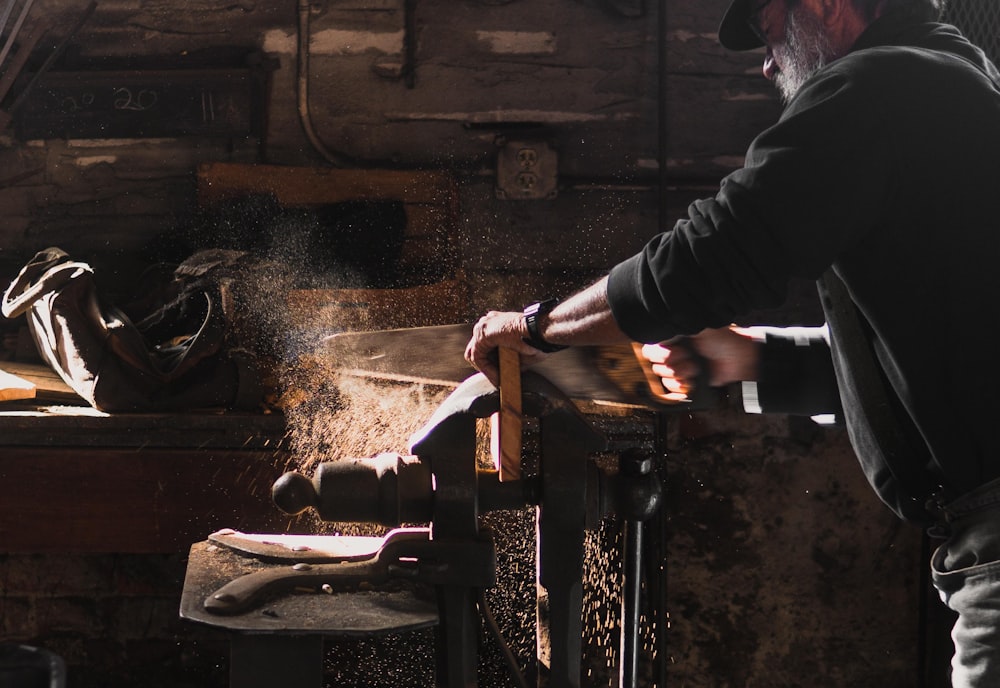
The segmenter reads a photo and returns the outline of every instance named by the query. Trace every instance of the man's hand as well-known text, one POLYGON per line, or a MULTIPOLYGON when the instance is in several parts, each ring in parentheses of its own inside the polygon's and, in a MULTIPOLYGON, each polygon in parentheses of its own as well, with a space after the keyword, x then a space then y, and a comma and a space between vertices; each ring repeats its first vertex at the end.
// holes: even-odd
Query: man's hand
MULTIPOLYGON (((587 287, 563 300, 539 320, 539 335, 546 341, 552 344, 567 346, 620 344, 631 342, 616 323, 607 300, 607 276, 587 287)), ((465 359, 496 385, 499 378, 496 349, 500 346, 511 349, 520 354, 522 369, 542 360, 548 355, 525 342, 529 335, 523 312, 490 311, 477 322, 465 353, 465 359)))
POLYGON ((683 338, 683 346, 680 338, 657 344, 647 344, 642 347, 643 356, 650 362, 652 371, 660 377, 666 390, 673 394, 687 394, 702 373, 702 366, 708 364, 708 383, 715 388, 739 381, 756 380, 759 357, 758 346, 746 331, 734 327, 716 329, 707 329, 695 335, 683 338))
POLYGON ((497 349, 502 346, 517 351, 520 355, 522 367, 527 367, 543 359, 547 355, 527 344, 524 340, 528 333, 523 313, 490 311, 479 320, 474 327, 472 336, 465 351, 465 358, 470 364, 485 375, 493 384, 498 384, 499 376, 497 361, 497 349))

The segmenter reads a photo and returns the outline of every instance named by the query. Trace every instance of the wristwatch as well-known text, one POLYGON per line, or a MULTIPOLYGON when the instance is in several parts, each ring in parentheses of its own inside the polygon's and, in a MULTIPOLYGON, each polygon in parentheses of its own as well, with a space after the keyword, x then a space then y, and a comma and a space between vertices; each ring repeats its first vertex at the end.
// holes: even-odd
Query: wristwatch
POLYGON ((529 335, 522 340, 529 345, 545 353, 553 353, 567 348, 566 346, 550 343, 544 340, 539 331, 539 318, 548 313, 559 303, 559 299, 547 299, 527 306, 523 311, 523 315, 529 335))

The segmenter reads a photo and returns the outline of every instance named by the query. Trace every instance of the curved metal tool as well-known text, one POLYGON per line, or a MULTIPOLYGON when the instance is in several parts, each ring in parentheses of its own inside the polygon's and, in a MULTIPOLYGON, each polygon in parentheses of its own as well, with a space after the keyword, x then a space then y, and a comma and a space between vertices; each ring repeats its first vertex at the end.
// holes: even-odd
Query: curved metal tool
POLYGON ((283 567, 269 567, 234 579, 207 597, 203 606, 209 612, 222 615, 238 614, 253 608, 266 596, 301 588, 319 588, 326 584, 335 590, 339 587, 366 583, 377 584, 396 578, 435 585, 460 583, 488 587, 495 582, 495 550, 491 537, 484 536, 472 541, 442 542, 430 540, 430 530, 425 528, 400 528, 386 535, 380 548, 370 558, 323 564, 297 563, 283 567))
POLYGON ((208 541, 240 554, 250 556, 260 561, 269 562, 334 563, 372 559, 384 542, 383 536, 307 535, 269 534, 249 534, 229 529, 223 529, 208 535, 208 541))
POLYGON ((312 564, 300 562, 284 567, 270 567, 238 577, 220 588, 204 600, 204 606, 207 611, 219 614, 237 614, 252 608, 266 595, 287 591, 299 587, 318 587, 325 583, 330 584, 334 581, 341 585, 365 582, 381 582, 388 578, 390 565, 399 561, 399 548, 403 543, 428 540, 430 532, 426 529, 403 529, 391 532, 386 536, 381 547, 370 558, 329 564, 312 564))

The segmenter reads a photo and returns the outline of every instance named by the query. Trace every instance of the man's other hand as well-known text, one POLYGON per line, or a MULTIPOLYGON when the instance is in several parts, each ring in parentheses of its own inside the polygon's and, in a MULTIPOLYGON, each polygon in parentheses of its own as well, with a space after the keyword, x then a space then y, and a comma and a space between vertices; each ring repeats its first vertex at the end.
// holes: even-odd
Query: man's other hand
POLYGON ((660 377, 665 389, 672 394, 688 394, 703 373, 702 367, 708 365, 708 384, 713 387, 719 387, 738 381, 756 380, 759 357, 758 346, 746 331, 736 327, 707 329, 695 335, 675 338, 660 344, 647 344, 642 347, 643 356, 650 362, 653 373, 660 377))

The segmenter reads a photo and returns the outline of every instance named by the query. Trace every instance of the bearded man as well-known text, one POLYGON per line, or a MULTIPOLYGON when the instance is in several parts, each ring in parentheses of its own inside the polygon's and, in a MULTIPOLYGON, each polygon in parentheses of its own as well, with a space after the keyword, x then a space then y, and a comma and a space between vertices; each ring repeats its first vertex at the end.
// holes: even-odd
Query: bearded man
POLYGON ((517 349, 526 365, 565 345, 667 342, 647 349, 668 389, 682 393, 705 364, 714 386, 744 380, 744 403, 751 410, 809 414, 832 413, 843 419, 864 472, 876 493, 901 518, 931 528, 946 538, 932 558, 933 579, 944 601, 958 613, 951 681, 955 687, 982 688, 1000 686, 1000 436, 992 428, 1000 414, 1000 373, 992 331, 1000 285, 1000 222, 994 199, 1000 186, 1000 75, 994 65, 954 27, 938 23, 941 0, 734 0, 720 25, 719 42, 734 51, 766 47, 762 73, 778 87, 786 106, 778 122, 752 141, 743 167, 723 179, 716 197, 693 202, 687 215, 593 285, 560 302, 548 298, 520 312, 489 312, 477 323, 465 357, 492 380, 498 379, 494 353, 498 345, 517 349), (726 327, 748 311, 781 305, 791 278, 817 279, 828 327, 744 330, 726 327), (669 344, 673 337, 698 334, 689 338, 699 356, 669 344))

